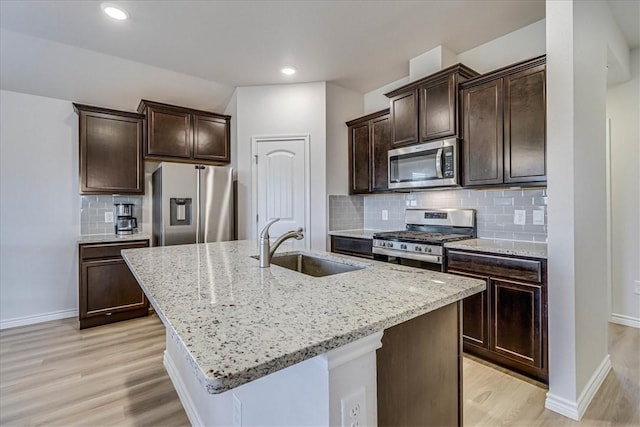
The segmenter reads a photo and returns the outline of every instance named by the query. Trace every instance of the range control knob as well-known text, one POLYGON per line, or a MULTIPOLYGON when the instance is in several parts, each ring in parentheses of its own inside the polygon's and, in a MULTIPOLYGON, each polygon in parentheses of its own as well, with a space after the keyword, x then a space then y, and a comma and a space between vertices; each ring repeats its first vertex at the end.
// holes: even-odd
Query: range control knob
POLYGON ((400 247, 401 249, 405 250, 407 249, 407 245, 405 244, 401 244, 400 247))
POLYGON ((392 242, 388 242, 386 246, 390 248, 393 248, 393 244, 392 242))
POLYGON ((416 246, 415 249, 416 252, 422 252, 422 248, 418 246, 416 246))
POLYGON ((379 245, 383 247, 387 246, 386 245, 385 242, 379 242, 379 245))
POLYGON ((425 249, 427 250, 427 252, 431 253, 432 251, 432 249, 430 248, 425 249))

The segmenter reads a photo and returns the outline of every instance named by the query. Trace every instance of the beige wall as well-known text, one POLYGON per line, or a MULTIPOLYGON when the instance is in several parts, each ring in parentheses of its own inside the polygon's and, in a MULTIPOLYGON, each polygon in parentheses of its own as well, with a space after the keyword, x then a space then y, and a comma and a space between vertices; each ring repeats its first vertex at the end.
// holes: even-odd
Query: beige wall
POLYGON ((255 136, 310 135, 310 175, 311 187, 310 192, 311 208, 309 237, 312 249, 324 250, 326 243, 326 120, 326 82, 317 83, 261 86, 242 87, 236 88, 237 130, 238 225, 238 238, 255 240, 257 236, 255 218, 252 214, 251 140, 255 136))
POLYGON ((547 97, 548 224, 549 288, 549 349, 550 387, 546 403, 548 408, 574 418, 581 416, 610 365, 607 347, 608 291, 606 252, 606 90, 608 53, 612 44, 625 44, 605 1, 563 1, 547 0, 546 7, 547 97))
POLYGON ((611 122, 611 150, 612 256, 612 320, 619 323, 640 327, 640 295, 634 293, 635 281, 640 281, 640 108, 640 48, 635 48, 631 55, 631 81, 611 87, 607 92, 607 114, 611 122))

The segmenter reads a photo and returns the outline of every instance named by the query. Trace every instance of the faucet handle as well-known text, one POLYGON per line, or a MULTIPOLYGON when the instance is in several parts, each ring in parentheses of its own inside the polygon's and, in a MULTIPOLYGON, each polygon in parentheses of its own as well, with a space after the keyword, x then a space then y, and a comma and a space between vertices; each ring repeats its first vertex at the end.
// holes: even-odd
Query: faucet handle
POLYGON ((265 225, 260 234, 260 238, 263 239, 269 239, 269 233, 268 231, 271 225, 272 225, 280 220, 280 218, 276 218, 272 220, 265 225))

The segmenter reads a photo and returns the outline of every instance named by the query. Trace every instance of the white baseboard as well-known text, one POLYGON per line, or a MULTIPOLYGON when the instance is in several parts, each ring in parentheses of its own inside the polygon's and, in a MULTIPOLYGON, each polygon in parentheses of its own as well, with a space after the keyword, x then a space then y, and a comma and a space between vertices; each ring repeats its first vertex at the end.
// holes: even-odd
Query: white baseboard
POLYGON ((570 418, 577 421, 581 419, 596 393, 602 384, 611 369, 611 363, 610 356, 607 354, 590 379, 576 402, 554 395, 550 392, 546 395, 545 408, 570 418))
POLYGON ((191 398, 186 386, 182 380, 177 368, 170 355, 166 350, 164 353, 163 363, 178 395, 187 416, 192 426, 203 426, 205 425, 200 418, 198 413, 195 408, 195 404, 191 398))
POLYGON ((78 309, 70 309, 64 310, 35 315, 2 320, 0 322, 0 330, 10 328, 29 325, 39 323, 78 316, 78 309))
POLYGON ((621 325, 628 326, 636 328, 640 328, 640 318, 637 318, 629 316, 617 314, 612 313, 609 320, 612 323, 620 324, 621 325))

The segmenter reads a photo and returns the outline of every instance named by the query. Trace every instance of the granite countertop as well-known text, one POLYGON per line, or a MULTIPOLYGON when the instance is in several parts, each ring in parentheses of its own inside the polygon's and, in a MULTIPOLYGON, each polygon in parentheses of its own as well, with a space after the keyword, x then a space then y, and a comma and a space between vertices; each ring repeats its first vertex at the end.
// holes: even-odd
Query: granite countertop
POLYGON ((259 268, 258 260, 249 257, 258 253, 257 242, 249 241, 225 242, 123 250, 122 254, 168 331, 183 350, 199 382, 212 394, 221 393, 274 372, 449 304, 486 289, 484 281, 391 264, 316 251, 304 251, 348 264, 363 266, 361 270, 324 277, 312 277, 273 265, 269 268, 259 268))
POLYGON ((137 240, 150 240, 151 236, 145 233, 137 233, 129 235, 103 234, 89 235, 82 235, 77 239, 77 243, 81 244, 94 243, 108 243, 123 242, 137 240))
POLYGON ((329 231, 328 235, 357 238, 366 239, 373 239, 373 234, 381 230, 365 229, 353 229, 351 230, 341 230, 329 231))
POLYGON ((504 240, 484 239, 472 239, 446 243, 445 248, 468 250, 487 253, 511 255, 536 258, 547 259, 547 243, 528 242, 504 240))

